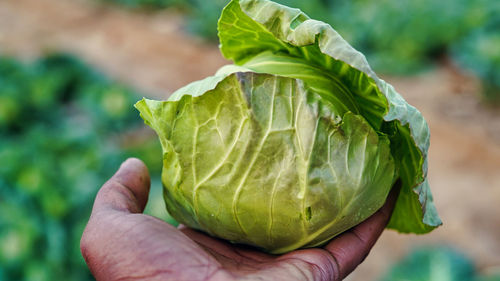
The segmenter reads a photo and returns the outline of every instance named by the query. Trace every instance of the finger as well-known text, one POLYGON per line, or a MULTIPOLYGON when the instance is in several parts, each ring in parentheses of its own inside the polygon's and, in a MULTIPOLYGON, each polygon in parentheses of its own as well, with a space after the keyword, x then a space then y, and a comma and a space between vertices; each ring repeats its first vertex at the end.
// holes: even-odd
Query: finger
POLYGON ((102 187, 97 194, 93 209, 93 213, 103 210, 116 210, 133 213, 140 213, 144 210, 148 197, 150 185, 150 179, 147 167, 145 165, 142 161, 136 158, 130 158, 123 162, 119 169, 102 187))
POLYGON ((338 273, 339 280, 343 279, 349 274, 364 260, 387 225, 390 219, 400 188, 398 183, 391 191, 383 207, 365 221, 342 234, 324 247, 327 251, 331 253, 335 261, 338 273))

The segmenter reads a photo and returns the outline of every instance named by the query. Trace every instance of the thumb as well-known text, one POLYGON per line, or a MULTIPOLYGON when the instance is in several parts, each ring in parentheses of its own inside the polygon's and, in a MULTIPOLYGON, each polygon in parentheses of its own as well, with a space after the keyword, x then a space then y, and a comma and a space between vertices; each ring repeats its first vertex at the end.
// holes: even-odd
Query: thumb
POLYGON ((139 213, 143 212, 148 199, 150 184, 150 179, 148 169, 142 161, 136 158, 130 158, 123 162, 119 169, 102 187, 97 194, 94 204, 92 214, 104 210, 115 210, 132 213, 139 213))

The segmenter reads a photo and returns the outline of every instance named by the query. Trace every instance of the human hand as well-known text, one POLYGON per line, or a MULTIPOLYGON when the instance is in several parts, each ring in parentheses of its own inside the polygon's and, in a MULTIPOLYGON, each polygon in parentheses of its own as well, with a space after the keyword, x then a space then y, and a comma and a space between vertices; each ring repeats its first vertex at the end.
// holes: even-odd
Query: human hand
POLYGON ((127 159, 111 179, 103 185, 96 197, 91 216, 81 239, 81 252, 96 280, 183 280, 224 281, 247 280, 284 280, 288 281, 301 280, 320 281, 341 280, 356 268, 366 257, 388 222, 397 196, 397 189, 391 192, 385 205, 378 211, 364 222, 338 236, 321 248, 301 249, 280 256, 270 255, 246 246, 236 245, 214 238, 183 226, 176 228, 159 219, 142 214, 148 199, 150 180, 146 166, 139 159, 127 159))

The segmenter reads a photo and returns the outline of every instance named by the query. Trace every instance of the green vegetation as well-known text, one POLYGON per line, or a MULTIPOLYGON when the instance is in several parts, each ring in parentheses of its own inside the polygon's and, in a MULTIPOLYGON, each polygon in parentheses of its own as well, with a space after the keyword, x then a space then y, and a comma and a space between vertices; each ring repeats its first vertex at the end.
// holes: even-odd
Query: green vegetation
MULTIPOLYGON (((497 16, 500 12, 500 2, 495 0, 444 0, 440 1, 426 0, 383 0, 379 1, 363 0, 276 0, 281 4, 300 9, 313 18, 329 23, 357 49, 364 53, 375 70, 383 73, 398 74, 408 74, 417 72, 433 66, 443 56, 452 54, 459 63, 483 80, 486 100, 497 102, 500 98, 500 89, 498 75, 500 67, 497 48, 500 24, 497 16)), ((188 14, 188 28, 193 32, 212 41, 217 39, 216 28, 219 11, 230 1, 226 0, 205 1, 201 0, 104 0, 114 2, 125 3, 130 7, 147 7, 151 8, 180 7, 188 14)))
MULTIPOLYGON (((483 84, 483 91, 485 100, 494 103, 500 103, 500 19, 497 15, 496 21, 492 21, 478 29, 475 30, 466 37, 453 46, 453 55, 461 66, 465 69, 469 70, 480 78, 483 84)), ((500 8, 497 14, 500 13, 500 8)))
POLYGON ((416 248, 400 261, 391 268, 379 281, 488 281, 500 281, 500 273, 485 275, 479 275, 472 260, 462 253, 450 247, 437 245, 439 246, 429 246, 416 248))
MULTIPOLYGON (((330 24, 357 49, 365 54, 375 70, 387 73, 411 73, 425 68, 433 64, 439 56, 447 53, 449 46, 462 38, 473 30, 493 19, 493 14, 488 11, 489 4, 496 5, 496 1, 472 0, 445 0, 441 1, 425 0, 420 1, 406 0, 384 0, 380 1, 360 0, 314 0, 310 1, 292 0, 277 0, 282 4, 300 9, 314 18, 330 24)), ((193 31, 205 37, 216 39, 215 29, 218 12, 229 1, 199 1, 205 3, 200 5, 187 1, 193 12, 189 22, 193 31)))
POLYGON ((300 11, 265 0, 232 0, 222 13, 218 30, 221 51, 224 57, 235 62, 220 69, 216 75, 190 84, 173 93, 167 101, 143 100, 135 104, 144 119, 158 134, 164 153, 163 181, 168 211, 179 221, 189 226, 231 241, 253 245, 273 253, 283 253, 303 247, 315 247, 363 221, 382 206, 391 187, 397 182, 401 184, 401 189, 389 227, 401 232, 428 233, 440 224, 427 180, 427 152, 429 145, 429 127, 420 112, 404 100, 393 87, 377 77, 362 54, 353 49, 332 27, 322 22, 311 20, 300 11))
MULTIPOLYGON (((93 280, 79 252, 79 240, 89 214, 97 190, 114 172, 122 161, 131 155, 144 159, 154 175, 161 170, 160 147, 150 137, 135 129, 141 127, 142 123, 132 109, 132 104, 140 96, 127 87, 110 81, 73 57, 65 55, 50 55, 26 66, 14 58, 0 57, 0 158, 3 164, 0 169, 0 280, 93 280)), ((153 189, 149 212, 167 219, 161 198, 161 188, 153 189)), ((154 179, 158 186, 160 179, 154 179)))

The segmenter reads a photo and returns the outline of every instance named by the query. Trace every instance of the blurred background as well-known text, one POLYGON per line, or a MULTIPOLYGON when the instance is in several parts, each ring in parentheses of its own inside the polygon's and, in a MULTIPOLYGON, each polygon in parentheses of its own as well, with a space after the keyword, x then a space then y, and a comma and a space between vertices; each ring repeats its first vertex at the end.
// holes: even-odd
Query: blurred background
MULTIPOLYGON (((226 62, 217 50, 216 21, 227 0, 0 0, 0 280, 93 280, 80 255, 79 240, 89 214, 96 191, 128 156, 142 158, 149 167, 152 178, 152 191, 146 212, 174 223, 166 212, 161 196, 161 148, 152 131, 145 127, 132 105, 142 97, 166 99, 174 90, 190 82, 211 75, 226 62)), ((432 134, 429 161, 429 177, 436 205, 445 225, 427 235, 405 235, 387 230, 363 264, 347 280, 420 280, 500 280, 500 0, 280 0, 284 4, 300 8, 314 18, 328 22, 356 48, 366 54, 373 68, 413 105, 420 109, 428 121, 432 134)))

